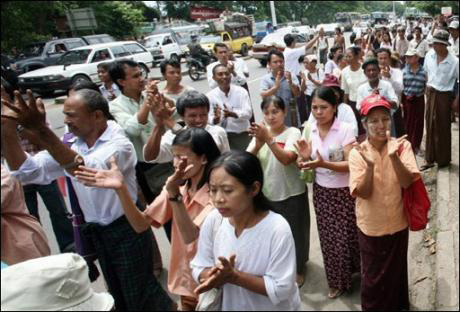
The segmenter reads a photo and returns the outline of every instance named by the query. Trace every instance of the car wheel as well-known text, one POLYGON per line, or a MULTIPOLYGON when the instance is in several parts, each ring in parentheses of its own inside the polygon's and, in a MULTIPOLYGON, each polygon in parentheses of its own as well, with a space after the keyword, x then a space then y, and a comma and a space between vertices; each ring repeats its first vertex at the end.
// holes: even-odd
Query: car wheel
POLYGON ((248 54, 248 46, 245 44, 243 44, 241 48, 240 54, 243 56, 247 56, 248 54))
POLYGON ((77 84, 75 83, 83 81, 87 81, 91 82, 91 81, 87 76, 83 75, 77 75, 72 78, 72 85, 77 84))
POLYGON ((139 64, 140 70, 141 68, 142 76, 146 79, 147 79, 149 74, 149 71, 146 65, 142 64, 139 64))
POLYGON ((191 65, 189 68, 188 73, 190 78, 194 81, 196 81, 200 79, 200 73, 197 66, 195 65, 191 65))
POLYGON ((260 59, 259 62, 260 63, 262 67, 266 67, 267 65, 267 60, 263 59, 260 59))

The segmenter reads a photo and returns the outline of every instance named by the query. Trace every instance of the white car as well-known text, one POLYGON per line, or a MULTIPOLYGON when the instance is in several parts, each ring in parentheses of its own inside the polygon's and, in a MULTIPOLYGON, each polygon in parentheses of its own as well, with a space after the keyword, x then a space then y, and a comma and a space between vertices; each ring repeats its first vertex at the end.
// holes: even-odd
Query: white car
POLYGON ((354 27, 353 25, 353 32, 358 36, 362 36, 362 34, 365 34, 370 27, 368 23, 366 22, 359 22, 361 23, 357 23, 354 27))
POLYGON ((156 46, 160 48, 164 59, 168 60, 171 59, 176 59, 178 62, 185 53, 180 46, 179 42, 176 40, 175 36, 171 33, 164 33, 145 37, 145 42, 143 43, 147 46, 156 46))
POLYGON ((152 54, 142 45, 134 41, 123 41, 117 42, 99 44, 79 47, 71 50, 62 55, 55 66, 51 66, 28 72, 19 76, 18 81, 19 86, 22 91, 30 89, 44 96, 49 96, 53 94, 55 90, 68 90, 74 82, 81 80, 93 81, 94 83, 99 84, 100 80, 97 73, 97 65, 104 62, 109 62, 121 59, 129 59, 138 63, 143 73, 143 77, 147 77, 153 62, 152 54))

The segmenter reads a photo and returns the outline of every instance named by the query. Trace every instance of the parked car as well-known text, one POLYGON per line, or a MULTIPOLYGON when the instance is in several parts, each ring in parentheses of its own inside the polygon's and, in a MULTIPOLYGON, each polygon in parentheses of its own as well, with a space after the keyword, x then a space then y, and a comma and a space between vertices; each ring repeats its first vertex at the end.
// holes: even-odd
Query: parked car
POLYGON ((108 62, 121 59, 131 59, 138 63, 143 73, 144 77, 148 76, 150 66, 152 66, 153 60, 152 54, 142 45, 134 41, 123 41, 117 42, 92 45, 80 47, 67 52, 58 60, 57 65, 47 67, 36 70, 20 75, 18 83, 21 91, 30 89, 44 96, 51 96, 55 90, 68 90, 72 84, 80 80, 91 80, 99 85, 100 81, 97 72, 97 64, 104 62, 108 62))
POLYGON ((164 59, 175 59, 180 62, 180 59, 184 56, 184 52, 179 45, 178 41, 172 33, 164 33, 145 37, 145 45, 150 47, 155 46, 159 47, 164 59))
POLYGON ((111 36, 107 34, 96 34, 98 35, 94 35, 82 36, 82 37, 86 42, 89 46, 90 45, 101 43, 105 43, 114 42, 117 41, 111 36))
MULTIPOLYGON (((274 48, 282 52, 283 52, 286 47, 284 41, 284 36, 288 33, 290 33, 290 29, 288 30, 284 29, 280 29, 264 37, 260 43, 254 45, 251 53, 250 54, 253 58, 257 59, 264 68, 267 64, 268 56, 269 51, 274 48)), ((294 33, 292 34, 296 37, 297 45, 295 46, 301 46, 306 44, 307 40, 303 35, 294 33)))
POLYGON ((155 67, 162 62, 165 58, 161 49, 156 43, 156 42, 149 40, 151 41, 145 41, 144 45, 147 49, 152 55, 153 59, 153 67, 155 67))
POLYGON ((31 71, 51 65, 55 65, 58 59, 66 52, 78 47, 86 46, 87 42, 81 38, 67 38, 63 39, 59 39, 46 42, 38 42, 27 45, 19 59, 15 60, 16 69, 18 74, 20 74, 31 71))

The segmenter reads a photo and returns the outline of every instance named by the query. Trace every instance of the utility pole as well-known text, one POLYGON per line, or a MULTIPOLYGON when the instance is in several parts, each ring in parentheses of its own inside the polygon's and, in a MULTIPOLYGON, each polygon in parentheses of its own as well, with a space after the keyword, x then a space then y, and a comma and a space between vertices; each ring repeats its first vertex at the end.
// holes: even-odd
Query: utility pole
POLYGON ((270 1, 270 5, 272 20, 273 27, 277 26, 276 14, 275 9, 274 1, 270 1))

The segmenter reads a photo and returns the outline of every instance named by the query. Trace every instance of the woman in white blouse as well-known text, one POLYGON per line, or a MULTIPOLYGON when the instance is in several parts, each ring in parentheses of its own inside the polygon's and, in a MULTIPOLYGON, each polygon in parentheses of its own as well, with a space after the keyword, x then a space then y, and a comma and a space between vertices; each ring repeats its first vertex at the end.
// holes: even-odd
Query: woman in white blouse
POLYGON ((392 51, 393 49, 391 38, 389 33, 388 32, 384 32, 382 38, 382 42, 380 44, 380 48, 386 48, 392 51))
POLYGON ((263 193, 264 173, 258 158, 247 152, 234 151, 224 154, 212 164, 209 173, 210 197, 216 209, 209 214, 200 230, 197 254, 191 263, 194 279, 201 284, 195 291, 201 293, 217 287, 223 288, 221 311, 284 311, 300 309, 300 297, 296 282, 296 266, 294 240, 289 225, 282 216, 270 211, 270 203, 263 193))

